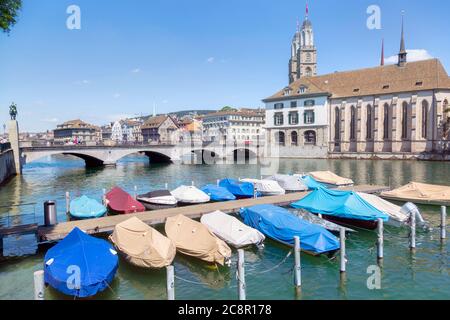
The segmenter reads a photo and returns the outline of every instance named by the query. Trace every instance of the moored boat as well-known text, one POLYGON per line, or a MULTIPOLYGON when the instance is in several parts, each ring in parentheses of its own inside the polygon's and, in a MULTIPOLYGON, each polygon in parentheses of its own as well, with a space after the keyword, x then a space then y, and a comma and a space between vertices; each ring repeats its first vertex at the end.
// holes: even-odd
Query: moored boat
POLYGON ((308 186, 302 181, 301 180, 299 176, 276 174, 266 179, 268 180, 272 180, 277 182, 280 186, 282 188, 287 192, 297 192, 306 191, 308 190, 308 186))
POLYGON ((134 217, 117 225, 116 226, 113 233, 109 238, 121 255, 130 263, 136 266, 146 268, 162 268, 170 265, 175 258, 176 250, 175 246, 172 241, 153 228, 149 226, 136 217, 134 217))
POLYGON ((224 201, 229 201, 236 200, 236 196, 235 196, 225 188, 215 185, 210 184, 205 186, 200 189, 209 196, 211 201, 217 202, 224 201))
POLYGON ((210 197, 205 193, 199 189, 194 186, 181 186, 176 189, 170 192, 175 197, 178 202, 178 204, 182 206, 185 205, 189 205, 206 203, 210 201, 210 197))
POLYGON ((136 213, 145 211, 145 207, 141 203, 136 200, 129 194, 120 188, 115 186, 110 192, 106 194, 105 199, 106 197, 106 203, 109 209, 113 212, 119 214, 125 214, 136 213))
POLYGON ((201 216, 201 223, 207 226, 209 230, 215 234, 215 235, 229 244, 236 248, 240 248, 252 245, 259 245, 263 243, 266 237, 259 231, 244 224, 236 218, 219 211, 201 216))
POLYGON ((75 229, 61 241, 47 252, 44 259, 44 282, 63 294, 80 298, 84 298, 93 296, 109 287, 115 276, 118 266, 118 260, 117 253, 113 248, 111 244, 104 240, 95 238, 86 234, 78 228, 75 229), (75 283, 72 279, 75 272, 80 276, 75 283))
POLYGON ((317 181, 313 178, 311 176, 305 175, 297 175, 297 174, 293 176, 299 177, 300 181, 304 183, 308 188, 309 191, 316 190, 321 187, 323 188, 327 188, 327 186, 317 181))
POLYGON ((78 219, 86 219, 97 218, 101 217, 106 214, 107 208, 96 200, 83 195, 84 196, 74 199, 70 202, 70 214, 73 218, 78 219))
POLYGON ((176 198, 172 195, 170 191, 166 190, 157 190, 141 195, 137 195, 137 200, 143 204, 147 210, 158 210, 172 208, 176 207, 178 202, 176 198))
POLYGON ((320 183, 326 184, 327 185, 331 187, 336 187, 353 186, 354 184, 353 180, 339 176, 334 173, 330 171, 316 171, 314 172, 310 172, 308 175, 310 176, 320 183))
POLYGON ((294 236, 299 236, 301 243, 301 249, 306 252, 314 255, 327 254, 331 254, 340 249, 339 240, 331 233, 324 228, 306 221, 299 217, 290 213, 288 210, 274 205, 259 205, 248 208, 241 209, 240 214, 243 219, 245 224, 258 230, 268 237, 274 240, 289 246, 294 246, 294 236))
POLYGON ((180 253, 197 258, 210 263, 216 263, 223 266, 231 257, 231 250, 225 242, 214 235, 206 226, 183 215, 178 215, 178 216, 166 218, 165 231, 169 239, 171 239, 180 253))
POLYGON ((376 229, 380 217, 384 222, 389 222, 389 216, 385 213, 379 210, 367 202, 355 192, 349 191, 332 190, 323 188, 319 188, 312 192, 302 199, 290 205, 294 208, 305 210, 315 214, 321 214, 323 218, 335 223, 339 224, 352 226, 370 230, 376 229))
POLYGON ((284 195, 286 192, 278 183, 277 181, 271 180, 247 179, 243 179, 240 181, 245 182, 247 182, 253 184, 257 191, 263 196, 271 196, 284 195))
POLYGON ((417 203, 418 204, 431 205, 450 206, 450 186, 433 185, 415 182, 413 182, 394 190, 390 191, 382 192, 381 197, 389 200, 409 202, 417 203))
POLYGON ((234 179, 224 179, 219 182, 219 186, 225 188, 231 193, 238 199, 252 198, 255 194, 255 189, 253 184, 246 182, 239 181, 234 179))

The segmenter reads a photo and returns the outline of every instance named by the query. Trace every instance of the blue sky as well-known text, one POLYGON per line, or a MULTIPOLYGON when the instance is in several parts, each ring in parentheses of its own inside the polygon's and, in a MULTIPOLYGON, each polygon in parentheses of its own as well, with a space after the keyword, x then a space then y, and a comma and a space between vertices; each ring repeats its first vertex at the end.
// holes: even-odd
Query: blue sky
MULTIPOLYGON (((261 100, 287 85, 287 66, 290 53, 290 45, 297 19, 303 20, 306 0, 276 0, 126 0, 24 0, 24 6, 17 23, 9 36, 0 33, 0 125, 8 120, 8 105, 13 101, 18 104, 21 130, 35 131, 55 128, 57 123, 76 118, 98 124, 103 124, 121 117, 152 113, 153 103, 157 103, 157 111, 162 113, 187 109, 216 109, 226 105, 241 107, 263 107, 261 100), (81 30, 66 29, 67 7, 74 4, 81 8, 81 30)), ((426 49, 429 55, 440 58, 446 68, 450 71, 450 44, 448 36, 450 5, 448 1, 434 0, 423 1, 401 0, 349 0, 343 1, 309 0, 310 18, 313 23, 318 54, 318 68, 320 74, 379 65, 381 40, 385 38, 386 57, 394 55, 399 51, 400 12, 406 10, 405 25, 407 49, 426 49), (366 27, 367 7, 373 4, 380 5, 382 30, 370 30, 366 27)))

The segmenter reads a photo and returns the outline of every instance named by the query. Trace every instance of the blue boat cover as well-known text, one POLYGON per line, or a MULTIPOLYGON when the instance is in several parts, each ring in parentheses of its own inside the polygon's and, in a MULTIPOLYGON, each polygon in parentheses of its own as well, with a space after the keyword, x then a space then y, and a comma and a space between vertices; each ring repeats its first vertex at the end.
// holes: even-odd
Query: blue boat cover
POLYGON ((230 192, 226 188, 215 185, 209 184, 211 185, 207 185, 200 189, 203 191, 203 192, 210 196, 211 201, 227 201, 236 200, 236 197, 230 192))
POLYGON ((107 208, 97 201, 88 197, 84 195, 82 197, 72 200, 70 204, 70 213, 73 217, 81 219, 96 218, 103 216, 107 212, 107 208))
POLYGON ((299 201, 290 205, 294 208, 301 209, 317 214, 320 214, 332 216, 349 219, 353 219, 369 221, 374 221, 380 218, 385 221, 389 221, 389 216, 368 203, 355 192, 349 191, 332 190, 323 188, 319 188, 308 195, 299 201))
POLYGON ((252 183, 245 182, 241 182, 234 179, 224 179, 219 182, 219 186, 225 188, 231 193, 237 197, 244 198, 246 197, 249 198, 254 196, 254 187, 252 183))
POLYGON ((44 276, 45 282, 55 289, 64 294, 82 298, 93 296, 107 288, 114 278, 118 267, 118 257, 111 244, 104 240, 95 238, 86 234, 76 227, 71 233, 46 253, 44 261, 44 276))
POLYGON ((316 190, 321 187, 323 188, 327 188, 325 185, 319 182, 312 177, 310 176, 302 176, 301 179, 305 185, 310 189, 308 190, 316 190))
POLYGON ((272 205, 259 205, 248 208, 241 209, 240 214, 246 224, 258 230, 268 237, 272 239, 291 246, 294 246, 294 236, 299 236, 302 250, 306 250, 315 254, 320 254, 332 251, 338 250, 340 246, 339 240, 331 233, 321 226, 313 224, 303 219, 292 214, 287 209, 272 205))

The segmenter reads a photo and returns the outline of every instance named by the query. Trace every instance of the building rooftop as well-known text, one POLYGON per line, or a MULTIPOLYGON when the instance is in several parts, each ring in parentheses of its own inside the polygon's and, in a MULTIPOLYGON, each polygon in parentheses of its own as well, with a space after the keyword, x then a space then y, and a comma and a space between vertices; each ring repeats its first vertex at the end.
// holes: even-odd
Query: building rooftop
POLYGON ((174 123, 176 126, 177 124, 170 116, 166 115, 159 115, 161 116, 152 117, 147 120, 141 127, 142 129, 146 129, 159 128, 167 119, 171 119, 174 123))
POLYGON ((101 129, 97 126, 90 124, 87 123, 79 119, 75 119, 77 120, 72 120, 62 123, 64 124, 57 125, 57 129, 54 130, 68 129, 85 128, 97 130, 99 130, 101 129))
POLYGON ((441 62, 437 59, 431 59, 422 61, 408 63, 402 67, 395 65, 389 65, 351 71, 341 72, 311 77, 302 78, 294 82, 290 85, 272 96, 262 100, 265 102, 287 98, 297 97, 320 94, 327 94, 334 98, 343 98, 374 95, 380 95, 404 92, 418 91, 438 89, 450 89, 450 79, 441 62), (300 88, 305 88, 303 94, 300 88), (289 95, 286 89, 290 89, 289 95))

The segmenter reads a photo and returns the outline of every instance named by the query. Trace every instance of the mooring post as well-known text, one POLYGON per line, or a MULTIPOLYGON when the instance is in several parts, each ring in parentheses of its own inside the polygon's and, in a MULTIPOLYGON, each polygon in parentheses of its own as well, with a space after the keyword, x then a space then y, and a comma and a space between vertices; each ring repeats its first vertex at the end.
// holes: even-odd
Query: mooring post
POLYGON ((169 186, 168 188, 168 183, 165 183, 165 190, 168 190, 169 186))
POLYGON ((238 263, 237 268, 238 268, 237 272, 238 288, 239 300, 246 300, 246 294, 245 273, 245 259, 244 250, 240 249, 238 251, 238 263))
POLYGON ((102 199, 103 205, 106 206, 106 189, 102 189, 102 194, 103 192, 102 199))
POLYGON ((44 282, 44 272, 43 270, 39 270, 39 271, 34 272, 34 300, 44 300, 44 292, 45 287, 44 282))
POLYGON ((446 206, 442 206, 441 209, 441 240, 447 239, 446 238, 446 223, 447 213, 446 206))
POLYGON ((378 260, 382 260, 384 257, 384 253, 383 249, 384 243, 384 223, 383 219, 379 218, 378 221, 378 230, 377 249, 377 258, 378 260))
POLYGON ((0 236, 0 257, 3 257, 3 249, 4 245, 3 240, 3 236, 0 236))
POLYGON ((340 230, 340 271, 341 273, 345 273, 346 271, 346 242, 345 244, 346 239, 345 228, 341 227, 340 230))
POLYGON ((193 180, 192 182, 192 186, 195 186, 195 182, 193 180))
POLYGON ((136 185, 134 187, 134 198, 137 199, 137 195, 138 197, 137 192, 138 189, 136 185))
POLYGON ((257 199, 258 197, 258 192, 256 187, 254 185, 254 199, 257 199))
POLYGON ((410 234, 410 248, 411 250, 415 250, 416 246, 416 214, 413 210, 410 214, 410 229, 411 227, 410 234))
POLYGON ((66 203, 66 214, 69 214, 70 212, 70 193, 68 192, 67 191, 65 195, 66 203))
POLYGON ((174 266, 168 266, 166 267, 167 275, 167 299, 170 300, 175 300, 175 285, 174 266))
POLYGON ((301 254, 300 237, 296 236, 294 237, 294 241, 295 247, 294 245, 295 257, 295 264, 294 268, 295 274, 294 272, 295 278, 294 278, 296 290, 300 289, 302 284, 301 277, 301 254))
POLYGON ((217 179, 217 186, 220 186, 220 181, 221 180, 217 179))

